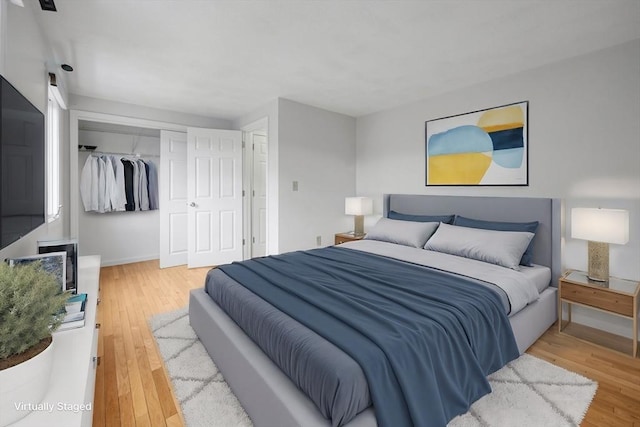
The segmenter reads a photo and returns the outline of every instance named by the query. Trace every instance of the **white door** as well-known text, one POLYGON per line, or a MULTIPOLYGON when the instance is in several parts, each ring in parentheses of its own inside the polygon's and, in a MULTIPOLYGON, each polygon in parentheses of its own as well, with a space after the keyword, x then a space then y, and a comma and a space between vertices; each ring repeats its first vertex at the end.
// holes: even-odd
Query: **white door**
POLYGON ((187 133, 161 130, 161 152, 159 180, 160 224, 160 268, 186 264, 188 255, 187 234, 187 133))
POLYGON ((252 208, 251 243, 252 245, 251 256, 254 257, 266 256, 267 230, 267 187, 266 183, 267 171, 267 136, 254 132, 253 131, 252 136, 253 169, 252 174, 252 208))
POLYGON ((188 214, 187 218, 188 228, 188 268, 219 265, 242 259, 242 137, 240 131, 220 130, 197 128, 188 128, 187 139, 187 182, 188 214))

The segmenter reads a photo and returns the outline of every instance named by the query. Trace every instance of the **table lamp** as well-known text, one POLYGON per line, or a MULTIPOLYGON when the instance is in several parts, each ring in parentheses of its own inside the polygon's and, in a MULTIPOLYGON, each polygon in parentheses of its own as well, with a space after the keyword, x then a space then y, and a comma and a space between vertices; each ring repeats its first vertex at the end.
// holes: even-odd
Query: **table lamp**
POLYGON ((347 197, 345 200, 345 214, 350 215, 355 215, 354 220, 354 236, 364 236, 364 215, 369 215, 373 213, 373 203, 371 198, 363 197, 347 197))
POLYGON ((592 208, 572 208, 571 213, 571 238, 588 240, 588 278, 597 281, 609 281, 609 244, 627 244, 629 237, 629 212, 625 210, 592 208))

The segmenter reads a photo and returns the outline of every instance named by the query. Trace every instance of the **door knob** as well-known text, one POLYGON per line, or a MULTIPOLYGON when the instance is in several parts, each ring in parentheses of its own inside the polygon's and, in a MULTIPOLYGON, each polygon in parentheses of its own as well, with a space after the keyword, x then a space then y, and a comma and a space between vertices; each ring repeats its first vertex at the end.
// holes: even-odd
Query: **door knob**
POLYGON ((195 207, 197 206, 195 202, 190 202, 188 205, 191 207, 195 207))

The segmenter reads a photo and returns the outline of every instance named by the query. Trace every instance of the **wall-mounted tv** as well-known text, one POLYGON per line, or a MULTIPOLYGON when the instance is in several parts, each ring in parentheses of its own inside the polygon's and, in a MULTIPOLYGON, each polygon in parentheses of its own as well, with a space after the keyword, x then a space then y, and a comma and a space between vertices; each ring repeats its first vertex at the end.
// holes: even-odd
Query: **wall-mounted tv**
POLYGON ((45 217, 45 124, 44 115, 3 77, 0 76, 0 216, 0 248, 4 248, 44 223, 45 217))

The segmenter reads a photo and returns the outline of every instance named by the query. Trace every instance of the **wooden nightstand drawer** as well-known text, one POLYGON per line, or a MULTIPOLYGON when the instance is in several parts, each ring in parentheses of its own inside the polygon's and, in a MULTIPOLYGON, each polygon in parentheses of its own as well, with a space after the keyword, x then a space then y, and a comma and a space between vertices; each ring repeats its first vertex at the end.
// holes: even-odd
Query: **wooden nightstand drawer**
POLYGON ((334 244, 337 245, 344 243, 363 239, 365 235, 357 236, 352 235, 354 234, 348 233, 336 233, 335 236, 334 240, 334 244))
POLYGON ((634 317, 633 308, 633 297, 628 295, 624 295, 609 291, 604 289, 600 289, 573 284, 571 283, 561 282, 561 298, 598 308, 630 317, 634 317))
POLYGON ((353 240, 341 237, 335 236, 335 239, 334 244, 337 245, 347 242, 351 241, 353 240))

